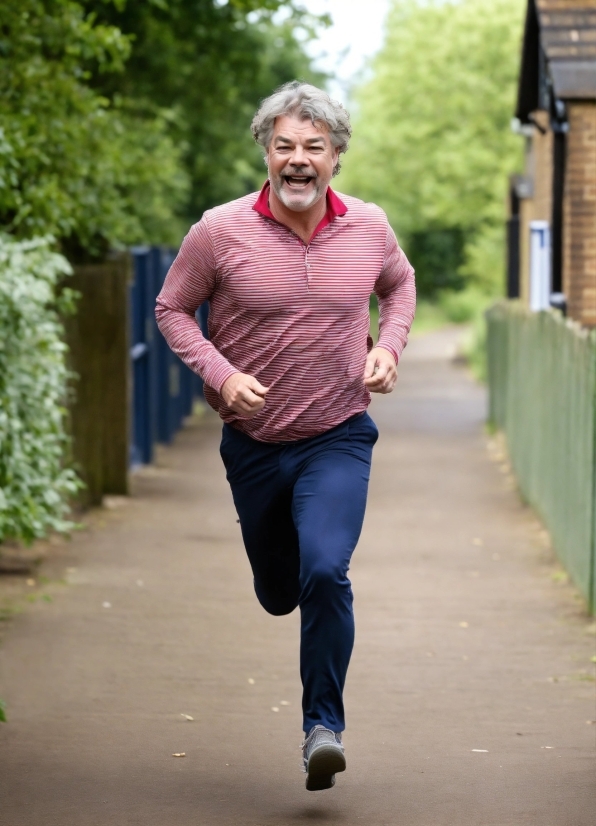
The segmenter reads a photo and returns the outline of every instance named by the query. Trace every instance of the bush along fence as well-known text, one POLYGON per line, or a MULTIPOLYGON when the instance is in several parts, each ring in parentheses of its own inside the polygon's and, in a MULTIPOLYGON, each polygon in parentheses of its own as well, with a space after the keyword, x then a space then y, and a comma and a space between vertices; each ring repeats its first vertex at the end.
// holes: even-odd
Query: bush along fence
POLYGON ((516 302, 501 302, 487 312, 488 340, 489 420, 505 434, 510 458, 522 495, 537 511, 550 533, 556 554, 585 598, 590 610, 594 613, 596 606, 596 440, 596 334, 552 312, 531 313, 516 302))
POLYGON ((52 238, 20 241, 0 234, 0 541, 11 539, 29 542, 50 532, 68 529, 71 525, 65 520, 69 501, 81 485, 65 458, 69 451, 69 440, 65 426, 68 373, 65 361, 64 331, 62 318, 74 309, 72 291, 66 288, 57 296, 56 286, 71 270, 67 260, 51 251, 52 238))
MULTIPOLYGON (((161 248, 142 247, 99 264, 74 267, 53 251, 53 238, 20 241, 0 235, 0 545, 10 539, 27 543, 52 531, 65 531, 73 527, 67 516, 75 496, 84 505, 100 504, 104 494, 127 494, 130 467, 153 461, 156 442, 169 443, 202 392, 202 382, 170 351, 158 330, 154 315, 155 300, 175 253, 161 248)), ((207 304, 197 314, 197 321, 206 333, 207 304)))
MULTIPOLYGON (((103 495, 128 493, 129 468, 153 462, 156 443, 170 443, 186 416, 191 413, 195 398, 202 395, 202 381, 170 351, 155 322, 155 300, 175 255, 175 251, 149 246, 132 248, 131 252, 100 264, 76 267, 70 283, 80 294, 77 313, 67 324, 70 366, 77 377, 73 386, 72 424, 74 464, 86 486, 82 494, 84 505, 100 504, 103 495)), ((206 304, 196 316, 206 333, 206 304)))

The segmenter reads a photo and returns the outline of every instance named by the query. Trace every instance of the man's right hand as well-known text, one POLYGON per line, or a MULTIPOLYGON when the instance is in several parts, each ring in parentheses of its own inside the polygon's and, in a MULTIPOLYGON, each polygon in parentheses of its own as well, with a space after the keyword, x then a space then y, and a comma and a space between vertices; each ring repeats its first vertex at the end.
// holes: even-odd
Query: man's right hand
POLYGON ((265 407, 265 397, 269 389, 260 384, 257 379, 250 375, 241 373, 233 373, 224 383, 221 389, 221 395, 225 402, 227 407, 246 418, 252 418, 265 407))

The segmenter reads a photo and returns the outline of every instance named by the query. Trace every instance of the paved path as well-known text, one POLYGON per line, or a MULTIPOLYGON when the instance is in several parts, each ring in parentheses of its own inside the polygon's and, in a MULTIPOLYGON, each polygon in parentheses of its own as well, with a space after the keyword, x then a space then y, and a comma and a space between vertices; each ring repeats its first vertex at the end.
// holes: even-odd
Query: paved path
POLYGON ((260 609, 254 597, 231 502, 217 452, 218 422, 210 414, 181 433, 174 447, 161 454, 159 466, 137 475, 133 501, 109 512, 70 544, 56 547, 44 571, 51 578, 66 576, 70 585, 45 584, 53 602, 40 601, 12 622, 0 651, 0 692, 9 706, 10 724, 0 727, 0 822, 9 826, 290 826, 300 823, 381 826, 592 826, 596 821, 596 730, 595 689, 589 660, 594 651, 594 631, 569 587, 554 580, 552 561, 531 513, 522 507, 499 463, 490 460, 483 431, 484 393, 450 362, 454 335, 449 331, 413 341, 402 366, 399 389, 392 397, 375 399, 372 411, 383 433, 376 450, 368 516, 352 570, 357 612, 357 641, 347 689, 347 770, 332 791, 307 793, 299 769, 298 617, 271 618, 260 609))

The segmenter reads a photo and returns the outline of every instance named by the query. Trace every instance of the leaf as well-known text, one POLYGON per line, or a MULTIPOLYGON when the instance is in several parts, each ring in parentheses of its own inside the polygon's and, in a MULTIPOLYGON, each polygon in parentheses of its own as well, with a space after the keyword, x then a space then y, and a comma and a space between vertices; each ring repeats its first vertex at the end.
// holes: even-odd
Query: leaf
POLYGON ((0 698, 0 722, 7 722, 6 714, 5 709, 5 704, 0 698))

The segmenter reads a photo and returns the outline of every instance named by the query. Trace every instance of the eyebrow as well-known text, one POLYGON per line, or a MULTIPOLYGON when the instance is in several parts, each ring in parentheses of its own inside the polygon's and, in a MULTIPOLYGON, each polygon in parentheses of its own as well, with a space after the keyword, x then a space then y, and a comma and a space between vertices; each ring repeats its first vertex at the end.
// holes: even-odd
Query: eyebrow
MULTIPOLYGON (((306 144, 313 145, 311 144, 320 143, 325 144, 325 140, 323 136, 319 136, 311 138, 306 140, 306 144)), ((294 142, 291 139, 280 135, 275 138, 275 142, 280 142, 290 144, 294 142)))

